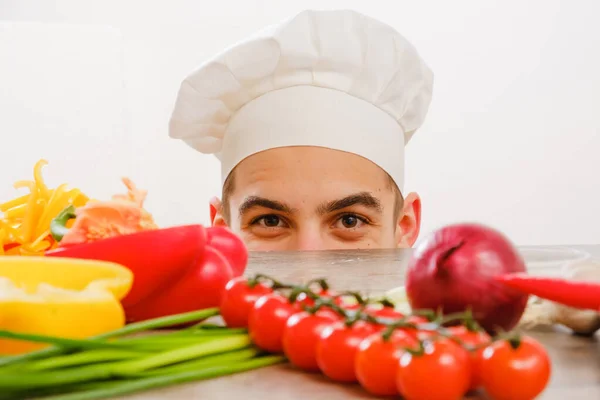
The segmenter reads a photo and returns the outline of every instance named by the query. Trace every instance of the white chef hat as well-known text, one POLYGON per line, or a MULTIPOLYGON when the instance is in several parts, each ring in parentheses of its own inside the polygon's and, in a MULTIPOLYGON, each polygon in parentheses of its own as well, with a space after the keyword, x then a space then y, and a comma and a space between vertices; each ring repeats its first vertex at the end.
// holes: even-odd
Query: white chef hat
POLYGON ((373 162, 389 174, 402 191, 404 180, 404 147, 425 118, 432 96, 433 74, 410 43, 391 27, 371 18, 352 11, 305 11, 276 25, 270 26, 247 39, 228 48, 190 74, 181 85, 169 125, 171 138, 181 139, 191 147, 203 153, 216 155, 221 162, 222 183, 239 162, 253 154, 273 148, 291 146, 319 146, 357 154, 373 162))

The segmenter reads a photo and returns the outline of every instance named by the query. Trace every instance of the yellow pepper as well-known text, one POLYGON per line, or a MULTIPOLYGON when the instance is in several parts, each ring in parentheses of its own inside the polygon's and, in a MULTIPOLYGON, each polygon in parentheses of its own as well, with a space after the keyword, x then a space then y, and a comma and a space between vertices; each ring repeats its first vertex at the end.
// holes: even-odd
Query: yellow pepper
MULTIPOLYGON (((133 275, 130 270, 118 264, 98 261, 66 258, 3 256, 0 260, 0 329, 23 333, 38 334, 78 339, 89 337, 122 327, 125 323, 125 315, 120 300, 124 298, 132 287, 133 275)), ((32 351, 47 346, 44 344, 22 341, 0 339, 0 355, 18 354, 32 351)))

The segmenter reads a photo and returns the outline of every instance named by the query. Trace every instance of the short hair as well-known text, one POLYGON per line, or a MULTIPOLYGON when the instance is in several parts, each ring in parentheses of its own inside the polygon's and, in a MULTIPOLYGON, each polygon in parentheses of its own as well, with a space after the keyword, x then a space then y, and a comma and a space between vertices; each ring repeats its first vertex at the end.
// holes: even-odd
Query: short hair
POLYGON ((224 183, 222 188, 221 207, 221 212, 226 223, 230 226, 230 219, 231 215, 230 210, 229 199, 233 192, 235 188, 235 180, 234 176, 235 174, 235 167, 227 177, 224 183))
MULTIPOLYGON (((231 220, 231 211, 229 203, 229 199, 235 188, 235 167, 228 176, 223 184, 221 200, 221 210, 220 210, 227 225, 229 225, 231 220)), ((396 183, 389 174, 386 173, 388 181, 388 188, 394 192, 394 220, 398 219, 403 208, 404 204, 404 199, 396 183)))

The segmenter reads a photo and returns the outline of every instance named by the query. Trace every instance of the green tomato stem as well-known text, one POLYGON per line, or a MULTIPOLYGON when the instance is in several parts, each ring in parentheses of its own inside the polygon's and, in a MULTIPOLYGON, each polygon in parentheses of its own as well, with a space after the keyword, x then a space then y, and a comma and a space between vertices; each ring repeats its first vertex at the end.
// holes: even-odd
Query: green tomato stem
POLYGON ((325 291, 329 290, 330 287, 326 279, 324 278, 315 278, 317 279, 313 279, 306 283, 306 287, 309 287, 313 285, 314 284, 318 285, 321 289, 321 290, 325 291))
POLYGON ((339 293, 336 297, 338 298, 343 297, 353 297, 359 305, 363 306, 367 304, 367 302, 361 295, 361 294, 355 291, 347 291, 339 293))
POLYGON ((373 303, 378 304, 380 304, 384 307, 392 308, 396 308, 395 307, 394 303, 389 300, 388 298, 384 297, 380 299, 379 299, 373 303))
POLYGON ((408 317, 405 317, 392 324, 388 325, 386 329, 382 332, 382 339, 385 341, 391 340, 390 339, 396 329, 402 329, 400 328, 409 329, 417 329, 417 325, 413 323, 407 322, 408 317))
POLYGON ((270 287, 274 290, 283 289, 291 289, 292 287, 291 285, 287 285, 282 283, 275 279, 267 275, 263 274, 256 274, 254 277, 248 280, 248 287, 252 288, 262 281, 267 281, 270 283, 270 287))

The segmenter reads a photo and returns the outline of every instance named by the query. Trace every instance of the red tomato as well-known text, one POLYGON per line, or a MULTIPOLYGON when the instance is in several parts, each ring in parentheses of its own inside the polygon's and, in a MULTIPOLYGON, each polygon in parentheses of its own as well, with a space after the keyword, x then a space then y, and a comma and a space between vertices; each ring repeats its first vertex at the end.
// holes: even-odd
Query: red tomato
MULTIPOLYGON (((393 323, 401 319, 404 315, 392 307, 378 307, 370 305, 365 308, 364 312, 369 315, 373 317, 381 320, 386 323, 393 323)), ((378 330, 382 331, 386 329, 386 325, 374 325, 378 330)))
POLYGON ((550 378, 551 372, 551 365, 549 357, 543 346, 532 338, 523 336, 517 349, 513 348, 509 342, 504 340, 495 342, 489 346, 481 353, 481 358, 477 361, 482 385, 489 396, 496 400, 528 400, 536 398, 545 388, 550 378))
POLYGON ((341 382, 354 382, 357 380, 354 368, 354 363, 358 347, 363 340, 370 335, 376 332, 376 328, 371 324, 363 321, 357 321, 348 328, 342 320, 325 328, 322 332, 316 348, 316 355, 318 365, 323 374, 333 380, 341 382))
POLYGON ((263 296, 257 299, 249 314, 248 325, 250 338, 256 346, 266 351, 273 353, 281 353, 283 349, 282 337, 286 323, 290 316, 298 312, 292 303, 285 297, 277 293, 272 293, 263 296))
POLYGON ((471 346, 480 346, 491 343, 491 339, 489 335, 483 330, 479 331, 470 331, 467 327, 460 325, 462 326, 455 326, 447 328, 450 334, 464 343, 471 346))
POLYGON ((271 293, 272 289, 266 285, 259 283, 250 288, 248 281, 243 277, 236 277, 228 282, 226 286, 221 300, 220 311, 222 317, 228 327, 235 328, 243 328, 248 326, 248 318, 250 311, 257 299, 264 295, 271 293))
POLYGON ((399 319, 405 316, 404 314, 398 311, 393 307, 379 307, 381 308, 373 307, 367 307, 366 312, 371 315, 377 318, 381 318, 393 320, 399 319))
POLYGON ((438 339, 424 344, 424 354, 414 355, 409 352, 404 352, 400 358, 396 376, 397 388, 406 400, 461 400, 469 389, 471 373, 470 359, 466 350, 452 340, 446 339, 438 339))
POLYGON ((338 316, 328 310, 320 310, 313 314, 306 312, 302 312, 292 315, 287 321, 283 334, 283 347, 284 353, 290 362, 294 365, 306 371, 317 372, 319 369, 316 359, 316 346, 322 332, 325 328, 338 320, 338 316))
MULTIPOLYGON (((367 305, 363 311, 367 314, 377 318, 388 319, 398 319, 404 317, 404 315, 392 307, 384 307, 373 305, 367 305)), ((338 304, 346 310, 351 311, 357 311, 362 307, 358 304, 343 304, 343 301, 342 304, 338 304)))
POLYGON ((481 386, 481 379, 479 375, 479 368, 477 365, 484 347, 491 342, 490 336, 484 331, 472 331, 463 326, 457 326, 448 328, 452 336, 458 339, 463 343, 470 346, 477 347, 479 349, 470 351, 469 352, 471 359, 472 373, 470 389, 475 390, 481 386))
POLYGON ((399 394, 396 384, 396 372, 403 347, 415 347, 419 344, 414 337, 401 330, 395 330, 389 340, 384 340, 381 334, 377 333, 371 335, 362 341, 357 352, 355 362, 355 373, 358 381, 365 390, 377 396, 391 396, 399 394))

